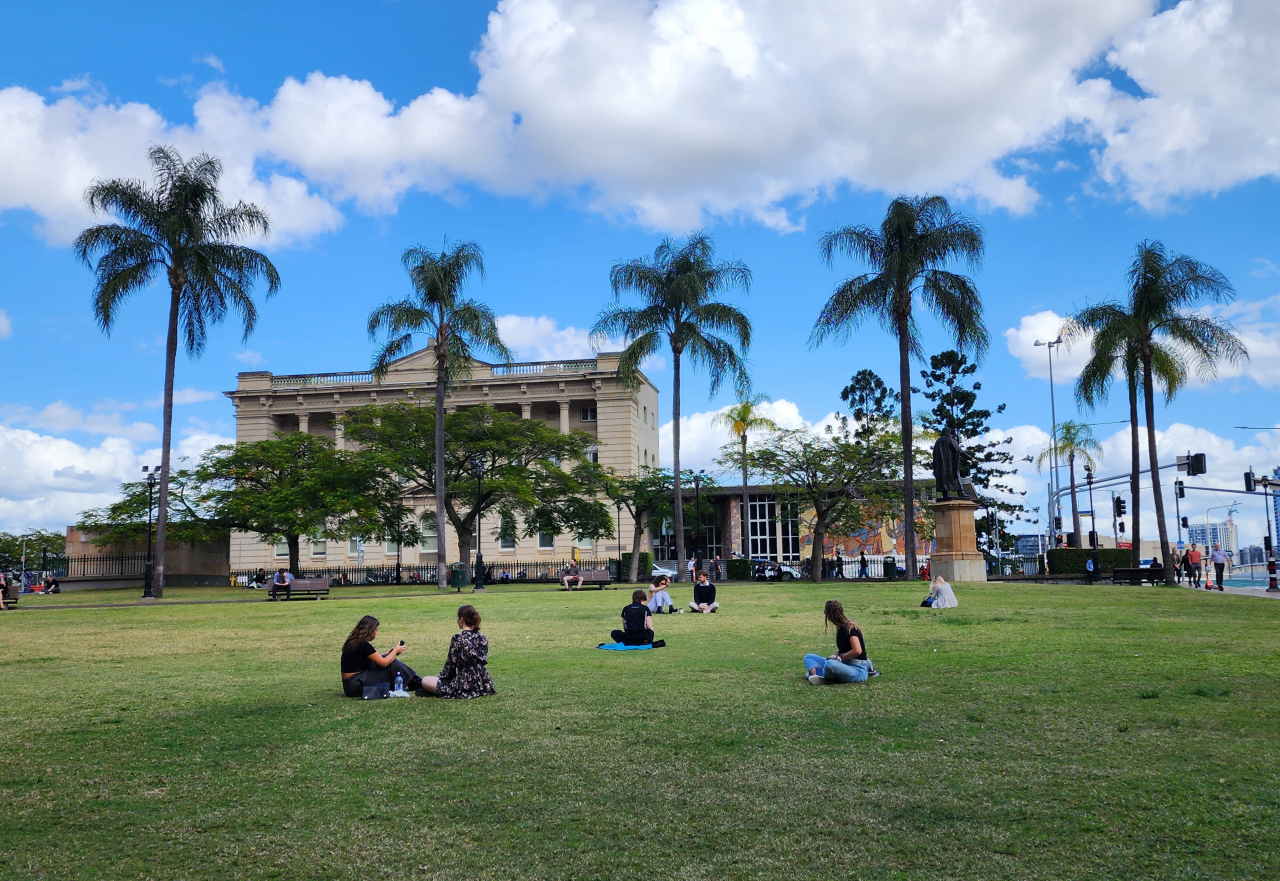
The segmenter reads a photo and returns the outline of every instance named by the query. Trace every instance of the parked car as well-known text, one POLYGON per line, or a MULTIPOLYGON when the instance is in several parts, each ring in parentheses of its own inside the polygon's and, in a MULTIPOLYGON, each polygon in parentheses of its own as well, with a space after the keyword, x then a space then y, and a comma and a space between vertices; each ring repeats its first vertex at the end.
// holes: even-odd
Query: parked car
POLYGON ((652 576, 664 576, 675 581, 676 573, 676 569, 674 564, 670 565, 662 564, 663 565, 654 564, 651 570, 652 576))
POLYGON ((753 566, 753 579, 761 580, 756 573, 760 564, 764 564, 768 568, 778 565, 780 567, 782 580, 801 580, 803 577, 799 570, 794 567, 787 564, 778 564, 774 561, 765 559, 753 558, 751 562, 753 566))

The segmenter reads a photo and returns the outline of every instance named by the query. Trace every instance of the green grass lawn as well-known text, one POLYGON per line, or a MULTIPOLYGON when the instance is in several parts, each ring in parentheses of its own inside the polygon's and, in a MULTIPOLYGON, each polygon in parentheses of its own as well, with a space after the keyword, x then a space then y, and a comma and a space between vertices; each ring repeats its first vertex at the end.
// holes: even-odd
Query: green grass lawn
POLYGON ((1162 588, 988 585, 957 589, 961 608, 937 612, 917 608, 923 585, 724 586, 720 615, 657 618, 667 649, 622 654, 597 651, 627 600, 626 591, 499 593, 478 598, 499 695, 475 701, 351 701, 338 690, 338 646, 361 613, 381 618, 380 649, 407 640, 406 662, 425 674, 438 672, 453 625, 456 595, 341 601, 39 610, 0 614, 0 879, 469 879, 1280 878, 1280 602, 1162 588), (821 621, 822 601, 838 596, 865 631, 881 677, 865 685, 811 687, 802 677, 802 652, 833 647, 821 621))

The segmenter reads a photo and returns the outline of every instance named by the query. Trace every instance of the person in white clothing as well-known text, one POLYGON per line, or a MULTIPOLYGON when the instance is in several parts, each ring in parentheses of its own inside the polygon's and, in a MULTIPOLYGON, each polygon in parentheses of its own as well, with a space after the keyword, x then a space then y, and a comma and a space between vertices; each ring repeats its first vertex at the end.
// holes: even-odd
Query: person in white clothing
MULTIPOLYGON (((1228 562, 1228 557, 1225 552, 1221 549, 1219 544, 1214 544, 1212 552, 1210 554, 1210 561, 1213 563, 1215 572, 1215 585, 1217 590, 1222 591, 1223 589, 1224 571, 1228 562)), ((1209 590, 1213 588, 1206 585, 1209 590)))
POLYGON ((954 608, 958 606, 958 602, 951 585, 940 575, 936 575, 931 582, 930 597, 932 607, 936 609, 941 608, 954 608))
POLYGON ((667 613, 671 613, 676 610, 672 599, 666 589, 670 582, 669 578, 663 575, 653 576, 649 591, 649 598, 647 604, 651 614, 659 614, 663 612, 664 606, 667 613))

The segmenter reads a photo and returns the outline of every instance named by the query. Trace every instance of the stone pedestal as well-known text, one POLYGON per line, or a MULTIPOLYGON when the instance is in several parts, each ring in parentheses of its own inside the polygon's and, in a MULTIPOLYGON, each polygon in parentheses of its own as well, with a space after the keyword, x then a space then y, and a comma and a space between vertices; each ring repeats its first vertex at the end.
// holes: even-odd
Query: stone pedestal
POLYGON ((965 582, 983 582, 987 581, 985 559, 977 549, 975 514, 978 506, 971 501, 959 499, 936 502, 932 504, 935 522, 936 549, 931 558, 930 571, 932 576, 941 575, 948 583, 965 582))

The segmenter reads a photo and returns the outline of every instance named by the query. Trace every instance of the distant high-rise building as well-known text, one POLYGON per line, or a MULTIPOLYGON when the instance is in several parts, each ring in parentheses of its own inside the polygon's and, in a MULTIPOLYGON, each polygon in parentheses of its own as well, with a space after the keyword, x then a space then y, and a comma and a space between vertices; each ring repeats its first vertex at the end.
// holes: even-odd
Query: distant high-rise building
POLYGON ((1208 523, 1191 521, 1189 525, 1188 532, 1188 541, 1210 548, 1216 543, 1227 553, 1232 553, 1238 548, 1237 529, 1230 515, 1226 521, 1208 523))

